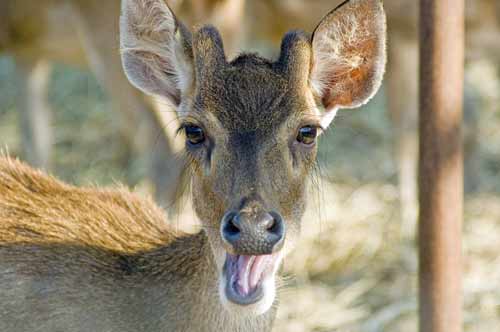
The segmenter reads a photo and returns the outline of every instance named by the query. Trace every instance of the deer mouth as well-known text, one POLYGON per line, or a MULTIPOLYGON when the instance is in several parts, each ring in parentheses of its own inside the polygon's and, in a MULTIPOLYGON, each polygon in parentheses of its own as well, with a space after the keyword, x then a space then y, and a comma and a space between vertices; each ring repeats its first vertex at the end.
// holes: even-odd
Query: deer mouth
MULTIPOLYGON (((264 284, 268 281, 274 281, 274 275, 278 267, 280 255, 276 254, 251 256, 253 255, 234 255, 227 253, 223 270, 225 282, 225 297, 231 302, 238 305, 250 305, 261 301, 266 295, 267 290, 264 284)), ((273 282, 273 292, 275 286, 273 282)))

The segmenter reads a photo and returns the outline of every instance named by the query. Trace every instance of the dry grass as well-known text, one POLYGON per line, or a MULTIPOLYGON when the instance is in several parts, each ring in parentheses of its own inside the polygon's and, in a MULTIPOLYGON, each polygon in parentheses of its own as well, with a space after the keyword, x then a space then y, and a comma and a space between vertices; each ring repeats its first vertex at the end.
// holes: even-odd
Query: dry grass
MULTIPOLYGON (((297 249, 286 261, 286 272, 295 277, 282 292, 282 298, 275 331, 360 331, 367 332, 416 331, 417 311, 416 291, 417 273, 416 248, 414 242, 403 237, 398 222, 396 187, 375 183, 354 189, 346 185, 325 185, 328 202, 322 205, 323 218, 318 218, 313 211, 305 219, 304 234, 297 249)), ((500 327, 500 255, 500 197, 483 193, 470 197, 466 202, 463 245, 464 249, 464 283, 465 331, 492 331, 500 327)))

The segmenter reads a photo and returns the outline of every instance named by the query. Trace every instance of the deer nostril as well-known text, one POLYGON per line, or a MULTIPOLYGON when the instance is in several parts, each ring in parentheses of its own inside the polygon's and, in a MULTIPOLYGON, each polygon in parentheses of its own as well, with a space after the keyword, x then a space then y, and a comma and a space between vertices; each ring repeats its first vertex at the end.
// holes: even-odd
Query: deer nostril
POLYGON ((282 245, 285 235, 285 227, 283 219, 280 214, 275 212, 271 212, 268 214, 272 217, 270 222, 267 225, 268 238, 272 245, 274 250, 278 249, 282 245))
POLYGON ((276 233, 278 230, 279 226, 277 221, 273 218, 267 226, 267 231, 271 233, 276 233))
POLYGON ((229 234, 234 235, 240 232, 240 230, 236 224, 234 223, 234 219, 230 219, 226 224, 224 230, 225 232, 229 234))
POLYGON ((224 216, 222 223, 222 227, 221 231, 223 239, 229 243, 233 245, 236 240, 237 241, 240 236, 241 231, 239 223, 240 222, 238 214, 233 212, 230 212, 224 216))

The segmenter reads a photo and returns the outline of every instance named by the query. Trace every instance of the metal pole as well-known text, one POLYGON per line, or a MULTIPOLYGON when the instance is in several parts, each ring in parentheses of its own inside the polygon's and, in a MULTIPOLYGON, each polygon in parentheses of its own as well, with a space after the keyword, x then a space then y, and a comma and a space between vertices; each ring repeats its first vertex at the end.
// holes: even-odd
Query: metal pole
POLYGON ((461 241, 461 232, 463 204, 463 163, 461 125, 462 121, 464 46, 464 0, 420 0, 420 66, 419 173, 419 200, 420 204, 419 237, 419 274, 420 300, 419 307, 421 332, 462 332, 461 241))

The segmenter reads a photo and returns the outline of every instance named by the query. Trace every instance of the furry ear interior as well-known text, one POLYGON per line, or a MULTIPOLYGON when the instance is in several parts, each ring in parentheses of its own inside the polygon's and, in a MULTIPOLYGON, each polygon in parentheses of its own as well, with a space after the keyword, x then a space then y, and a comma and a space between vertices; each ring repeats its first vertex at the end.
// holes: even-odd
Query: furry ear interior
POLYGON ((120 24, 120 45, 123 68, 130 82, 139 89, 148 94, 165 97, 175 105, 179 105, 182 95, 193 83, 193 66, 191 40, 191 34, 176 18, 172 11, 163 0, 122 0, 120 24))
POLYGON ((354 108, 366 103, 377 91, 381 84, 386 62, 386 20, 381 0, 349 0, 344 2, 324 17, 314 31, 311 39, 313 60, 309 80, 309 84, 317 98, 320 99, 331 121, 338 108, 354 108))

